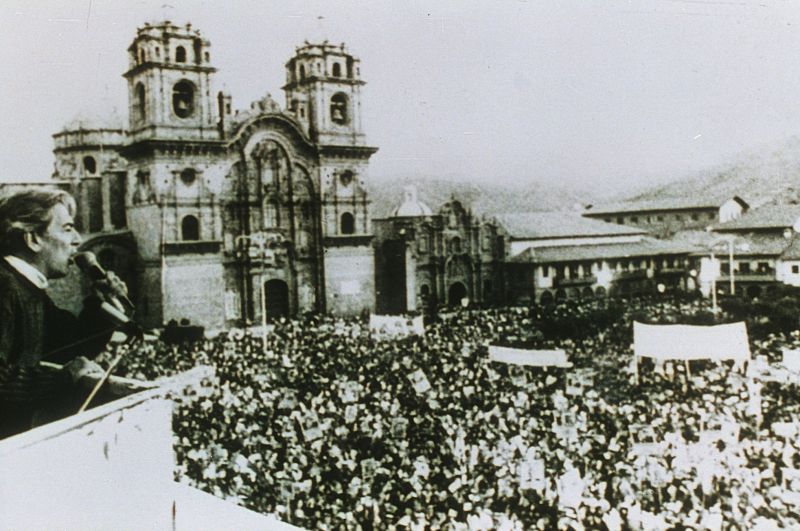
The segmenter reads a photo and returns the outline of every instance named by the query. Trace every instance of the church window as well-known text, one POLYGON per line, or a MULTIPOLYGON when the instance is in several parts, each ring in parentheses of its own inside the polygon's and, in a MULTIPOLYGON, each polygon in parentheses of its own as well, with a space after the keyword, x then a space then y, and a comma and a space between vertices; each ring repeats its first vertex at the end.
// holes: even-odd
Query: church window
POLYGON ((264 228, 278 227, 278 221, 277 206, 273 200, 267 200, 264 204, 264 228))
POLYGON ((429 241, 427 236, 425 235, 421 235, 419 236, 418 245, 418 252, 423 253, 427 252, 428 251, 429 241))
POLYGON ((800 273, 800 266, 798 265, 792 265, 791 268, 791 270, 793 274, 797 274, 800 273))
POLYGON ((306 221, 310 220, 311 216, 311 204, 307 201, 306 201, 302 203, 301 210, 302 217, 304 221, 306 221))
POLYGON ((353 234, 355 231, 355 220, 353 214, 346 212, 341 215, 340 222, 340 229, 341 234, 353 234))
POLYGON ((348 186, 352 183, 353 179, 353 172, 349 171, 344 171, 340 176, 340 182, 343 187, 347 187, 348 186))
POLYGON ((333 77, 341 77, 341 67, 339 63, 335 62, 332 67, 332 73, 333 77))
POLYGON ((333 95, 331 99, 330 109, 331 119, 334 123, 342 125, 348 123, 348 99, 346 94, 340 92, 333 95))
POLYGON ((94 157, 90 156, 85 156, 83 159, 83 164, 86 174, 90 175, 94 175, 97 169, 96 164, 94 157))
POLYGON ((196 180, 196 171, 191 168, 185 168, 180 174, 180 179, 183 184, 187 186, 191 186, 196 180))
POLYGON ((199 39, 195 39, 193 44, 194 52, 194 60, 196 64, 200 64, 202 60, 202 41, 199 39))
POLYGON ((353 78, 353 59, 350 57, 348 57, 347 62, 347 77, 351 79, 353 78))
POLYGON ((183 80, 173 86, 173 109, 176 115, 181 118, 187 118, 193 113, 194 101, 194 86, 189 81, 183 80))
POLYGON ((144 49, 139 47, 138 52, 138 61, 140 64, 145 62, 146 60, 146 53, 144 49))
POLYGON ((158 58, 160 58, 160 47, 155 47, 155 56, 158 58))
POLYGON ((206 63, 209 63, 210 61, 210 56, 209 52, 204 52, 204 59, 206 63))
POLYGON ((145 120, 146 116, 145 89, 144 85, 141 82, 136 85, 135 92, 134 107, 134 116, 141 121, 145 120))
POLYGON ((300 80, 304 80, 306 75, 306 73, 304 65, 301 64, 299 67, 299 76, 300 80))
POLYGON ((199 222, 198 218, 192 215, 187 215, 182 220, 181 224, 182 240, 187 241, 196 241, 200 239, 199 230, 199 222))
POLYGON ((459 237, 455 237, 451 240, 450 245, 450 252, 453 253, 458 253, 462 252, 462 243, 460 238, 459 237))
POLYGON ((185 63, 186 61, 186 51, 184 47, 182 46, 178 46, 175 51, 175 61, 179 63, 185 63))

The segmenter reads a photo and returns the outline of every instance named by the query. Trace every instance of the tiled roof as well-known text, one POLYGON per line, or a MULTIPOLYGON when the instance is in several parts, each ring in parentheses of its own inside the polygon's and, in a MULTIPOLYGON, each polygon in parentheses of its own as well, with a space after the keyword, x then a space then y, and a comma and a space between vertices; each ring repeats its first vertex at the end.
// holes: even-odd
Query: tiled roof
MULTIPOLYGON (((674 197, 670 198, 663 198, 655 200, 629 201, 597 205, 585 210, 583 216, 593 216, 607 214, 678 210, 719 208, 723 204, 732 197, 713 198, 703 197, 674 197)), ((734 198, 744 203, 742 199, 735 195, 734 198)))
POLYGON ((713 230, 722 232, 727 231, 738 231, 752 229, 768 229, 772 228, 777 229, 792 227, 800 216, 800 205, 769 205, 752 210, 743 215, 738 219, 723 223, 717 224, 712 226, 713 230))
MULTIPOLYGON (((789 240, 780 235, 748 234, 744 234, 735 236, 734 243, 734 252, 736 256, 777 256, 781 254, 789 244, 789 240)), ((710 246, 713 241, 717 242, 714 247, 716 253, 723 255, 729 252, 728 244, 717 234, 711 233, 711 235, 716 237, 705 245, 695 254, 708 254, 710 246)))
POLYGON ((498 221, 510 235, 512 239, 540 239, 574 237, 637 235, 642 235, 647 233, 641 229, 584 218, 579 213, 563 212, 536 212, 532 213, 500 214, 495 216, 498 221))
POLYGON ((700 248, 682 243, 649 239, 637 242, 609 244, 561 246, 533 248, 528 249, 510 259, 511 262, 522 263, 544 263, 581 261, 648 256, 688 254, 702 250, 700 248))

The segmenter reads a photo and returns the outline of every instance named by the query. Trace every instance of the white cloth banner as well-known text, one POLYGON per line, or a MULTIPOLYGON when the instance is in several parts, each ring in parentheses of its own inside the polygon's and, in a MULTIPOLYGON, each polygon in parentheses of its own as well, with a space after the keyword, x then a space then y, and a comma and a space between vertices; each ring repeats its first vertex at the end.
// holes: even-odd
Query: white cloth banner
POLYGON ((381 315, 371 314, 369 324, 371 333, 376 334, 394 337, 416 334, 421 336, 425 333, 424 329, 423 318, 421 315, 413 318, 403 316, 381 315))
POLYGON ((784 366, 789 370, 793 372, 800 372, 800 350, 783 348, 782 351, 782 361, 784 366))
POLYGON ((516 365, 541 366, 571 367, 572 365, 568 360, 564 350, 531 350, 519 349, 489 345, 489 360, 493 361, 516 365))
POLYGON ((634 356, 639 357, 647 357, 664 360, 696 360, 701 359, 746 361, 751 357, 746 326, 744 322, 725 324, 713 326, 678 325, 651 325, 634 322, 634 356))

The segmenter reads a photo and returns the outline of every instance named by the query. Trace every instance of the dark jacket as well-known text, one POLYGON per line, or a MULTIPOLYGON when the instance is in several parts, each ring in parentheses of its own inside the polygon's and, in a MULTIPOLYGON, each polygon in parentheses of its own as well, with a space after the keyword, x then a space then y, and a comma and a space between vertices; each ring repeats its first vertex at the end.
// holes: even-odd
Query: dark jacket
POLYGON ((104 318, 100 308, 100 301, 95 297, 87 297, 80 317, 57 307, 44 290, 40 289, 0 257, 0 438, 29 429, 35 411, 55 401, 64 400, 70 389, 70 378, 66 371, 54 371, 40 366, 39 361, 50 361, 63 364, 79 356, 93 358, 103 349, 115 327, 104 318))

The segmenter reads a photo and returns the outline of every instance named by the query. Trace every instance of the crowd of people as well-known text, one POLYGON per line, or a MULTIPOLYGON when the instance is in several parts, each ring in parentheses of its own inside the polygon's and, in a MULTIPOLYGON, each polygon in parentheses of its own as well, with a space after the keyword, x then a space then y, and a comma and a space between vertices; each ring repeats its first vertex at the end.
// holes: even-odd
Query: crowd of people
POLYGON ((743 373, 725 362, 643 363, 636 381, 631 362, 632 318, 671 323, 708 311, 704 302, 659 300, 611 307, 603 301, 568 302, 535 311, 520 308, 467 310, 442 315, 426 325, 424 336, 374 337, 366 321, 314 316, 274 323, 263 345, 261 336, 235 329, 205 340, 179 345, 147 343, 137 353, 125 356, 115 371, 122 376, 151 380, 202 365, 214 366, 217 380, 213 390, 179 407, 173 420, 179 479, 216 495, 307 529, 665 529, 765 529, 800 526, 799 377, 781 366, 782 350, 800 348, 800 332, 751 338, 752 361, 743 373), (489 361, 488 346, 499 345, 565 349, 572 368, 515 366, 489 361), (595 322, 577 333, 559 333, 558 322, 595 322))

